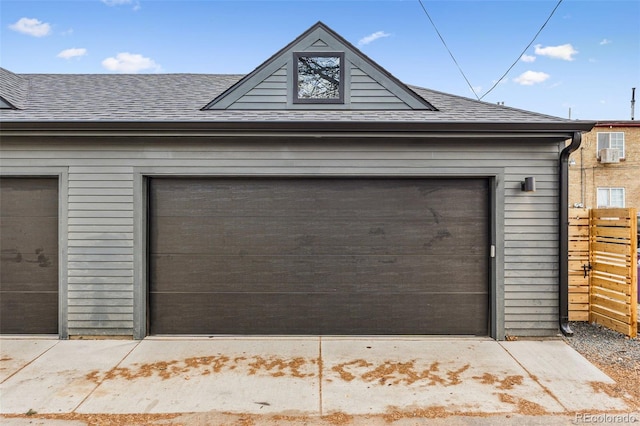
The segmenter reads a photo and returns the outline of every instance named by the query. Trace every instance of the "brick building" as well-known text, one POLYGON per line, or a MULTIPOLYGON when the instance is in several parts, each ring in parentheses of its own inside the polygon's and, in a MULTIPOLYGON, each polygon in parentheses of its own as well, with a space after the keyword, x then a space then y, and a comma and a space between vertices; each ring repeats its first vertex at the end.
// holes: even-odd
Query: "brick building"
POLYGON ((581 148, 572 154, 569 161, 569 207, 577 207, 595 208, 606 207, 634 207, 640 209, 640 122, 632 121, 601 121, 591 131, 583 133, 581 148))

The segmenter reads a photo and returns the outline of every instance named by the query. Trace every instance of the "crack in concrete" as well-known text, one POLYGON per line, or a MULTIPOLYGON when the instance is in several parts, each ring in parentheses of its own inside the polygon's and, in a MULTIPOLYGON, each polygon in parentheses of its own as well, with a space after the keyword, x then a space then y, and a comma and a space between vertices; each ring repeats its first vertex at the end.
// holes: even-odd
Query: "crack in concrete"
MULTIPOLYGON (((95 386, 71 411, 71 413, 75 413, 82 404, 89 398, 106 379, 102 379, 104 380, 99 381, 95 386)), ((140 340, 120 359, 114 368, 118 368, 119 365, 135 350, 142 341, 143 340, 140 340)))
POLYGON ((4 383, 11 378, 20 372, 40 358, 54 347, 59 344, 59 340, 52 345, 34 358, 30 361, 25 364, 11 374, 3 380, 0 383, 4 383))
POLYGON ((540 388, 554 400, 563 408, 565 412, 571 411, 561 402, 559 398, 554 395, 549 388, 542 384, 537 377, 533 374, 514 356, 501 344, 499 344, 500 348, 510 357, 526 372, 530 379, 534 381, 540 388))

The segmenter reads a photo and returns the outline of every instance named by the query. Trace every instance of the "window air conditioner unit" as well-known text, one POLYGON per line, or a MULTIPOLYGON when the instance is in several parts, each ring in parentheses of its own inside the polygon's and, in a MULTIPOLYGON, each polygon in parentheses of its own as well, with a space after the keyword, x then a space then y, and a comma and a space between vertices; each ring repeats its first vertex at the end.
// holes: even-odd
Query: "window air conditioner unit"
POLYGON ((605 164, 614 163, 619 163, 620 159, 620 151, 617 149, 612 148, 609 148, 605 149, 601 149, 599 153, 600 155, 600 162, 605 164))

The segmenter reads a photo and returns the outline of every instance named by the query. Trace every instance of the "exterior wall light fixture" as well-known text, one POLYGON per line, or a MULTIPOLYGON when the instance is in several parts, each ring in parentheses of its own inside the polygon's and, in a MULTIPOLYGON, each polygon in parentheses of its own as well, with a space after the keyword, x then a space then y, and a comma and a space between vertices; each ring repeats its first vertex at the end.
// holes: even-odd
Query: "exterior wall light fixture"
POLYGON ((525 192, 535 192, 536 190, 536 184, 535 177, 525 177, 525 180, 521 182, 521 190, 525 192))

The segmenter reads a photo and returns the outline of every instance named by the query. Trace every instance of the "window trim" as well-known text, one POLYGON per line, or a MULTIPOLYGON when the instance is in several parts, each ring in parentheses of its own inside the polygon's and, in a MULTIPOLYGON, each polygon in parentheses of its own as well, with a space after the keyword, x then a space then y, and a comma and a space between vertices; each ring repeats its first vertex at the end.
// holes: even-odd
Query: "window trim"
MULTIPOLYGON (((609 140, 607 142, 607 147, 600 148, 599 139, 601 134, 608 134, 606 135, 617 134, 622 134, 622 148, 620 154, 620 159, 625 159, 626 149, 625 132, 621 131, 612 131, 608 132, 596 132, 596 158, 600 160, 600 149, 607 149, 611 148, 611 137, 609 136, 609 140)), ((613 149, 619 149, 618 147, 613 149)))
POLYGON ((626 191, 624 187, 597 187, 596 192, 596 204, 597 208, 625 208, 626 204, 626 191), (622 206, 617 206, 611 205, 611 194, 612 190, 618 190, 622 191, 622 206), (599 191, 604 190, 608 191, 607 201, 607 205, 601 205, 599 202, 599 191))
POLYGON ((345 93, 345 67, 344 52, 293 52, 293 69, 292 100, 293 104, 344 104, 345 100, 344 91, 345 93), (338 57, 340 62, 338 96, 337 98, 298 98, 298 59, 301 57, 338 57))

